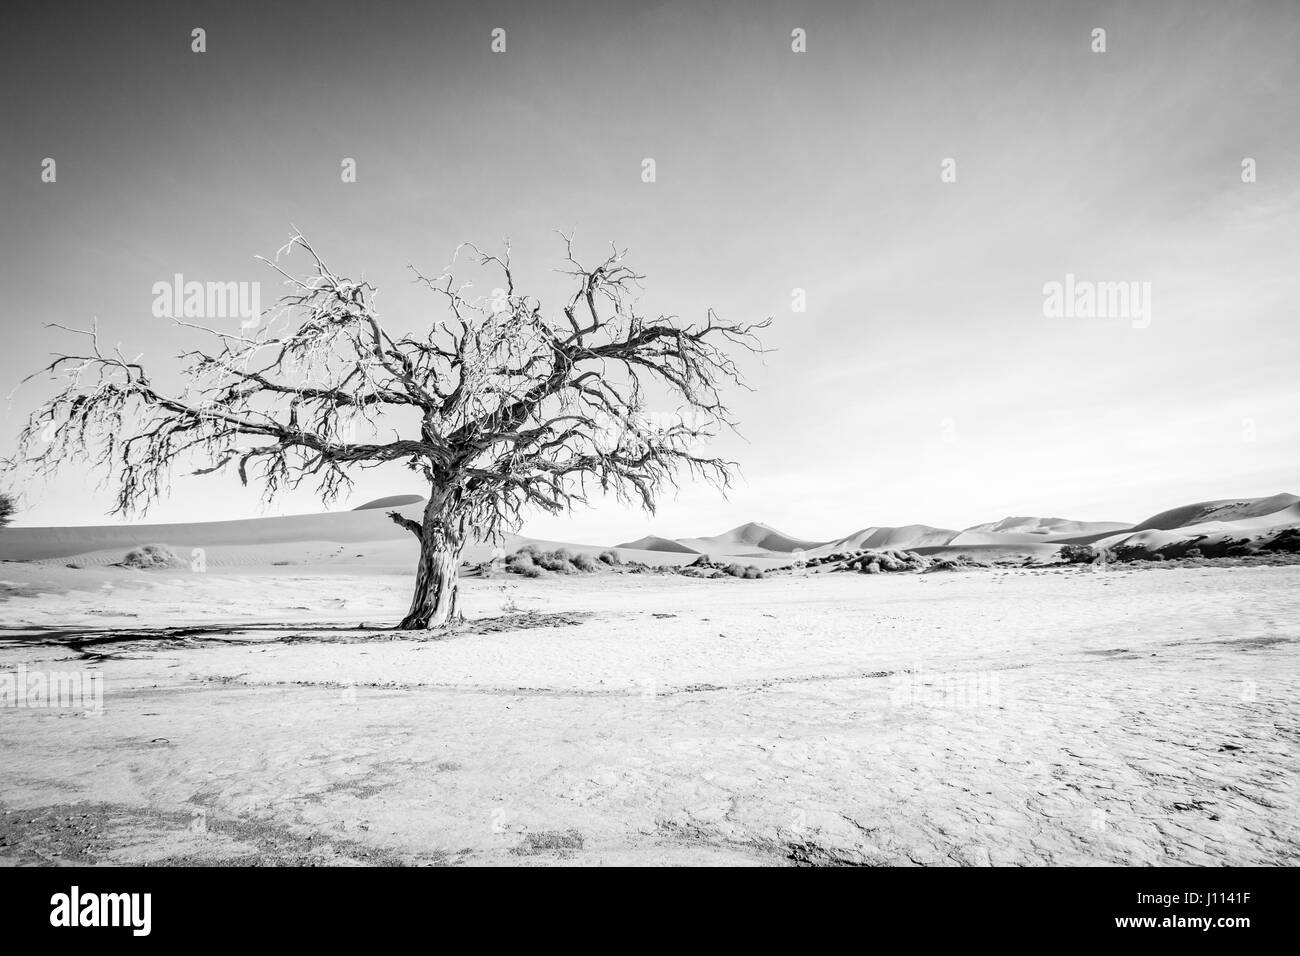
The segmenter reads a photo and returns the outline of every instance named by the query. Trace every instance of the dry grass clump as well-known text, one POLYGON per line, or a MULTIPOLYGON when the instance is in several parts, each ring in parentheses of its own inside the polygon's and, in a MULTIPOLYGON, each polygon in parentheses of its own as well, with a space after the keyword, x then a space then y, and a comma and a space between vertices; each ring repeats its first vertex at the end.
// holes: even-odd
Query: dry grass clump
POLYGON ((122 567, 145 570, 179 568, 187 565, 169 546, 162 544, 148 544, 138 548, 131 550, 118 565, 122 567))
POLYGON ((566 549, 561 548, 550 551, 543 551, 533 545, 526 545, 506 558, 506 570, 532 578, 541 577, 544 572, 559 574, 592 573, 600 570, 601 562, 586 553, 575 554, 566 549))

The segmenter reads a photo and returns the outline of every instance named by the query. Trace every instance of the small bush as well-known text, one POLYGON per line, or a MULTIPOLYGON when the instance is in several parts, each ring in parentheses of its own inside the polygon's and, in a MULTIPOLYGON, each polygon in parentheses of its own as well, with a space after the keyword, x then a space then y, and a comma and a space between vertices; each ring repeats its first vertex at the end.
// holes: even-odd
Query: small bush
POLYGON ((1146 559, 1150 552, 1140 545, 1120 545, 1110 549, 1109 553, 1112 560, 1122 562, 1128 562, 1146 559))
POLYGON ((598 556, 599 561, 611 566, 617 566, 623 563, 616 551, 612 550, 607 550, 600 553, 598 556))
POLYGON ((535 551, 520 550, 506 557, 505 561, 506 569, 510 571, 518 571, 525 567, 530 567, 535 565, 534 559, 535 551))
POLYGON ((127 553, 120 565, 124 567, 144 570, 166 568, 175 568, 185 566, 185 562, 168 546, 163 544, 148 544, 127 553))
POLYGON ((1281 552, 1300 553, 1300 532, 1295 529, 1285 529, 1264 546, 1266 550, 1281 552))
POLYGON ((543 571, 549 571, 557 574, 590 573, 598 571, 601 566, 597 559, 587 554, 574 554, 566 549, 562 548, 544 552, 531 545, 527 545, 505 558, 505 570, 533 578, 540 577, 543 571))
POLYGON ((1086 564, 1094 562, 1098 556, 1098 551, 1089 545, 1071 544, 1065 544, 1058 550, 1058 559, 1070 564, 1086 564))
POLYGON ((558 549, 553 551, 541 553, 534 558, 534 563, 542 568, 556 573, 567 574, 572 572, 573 568, 571 562, 572 556, 566 549, 558 549))

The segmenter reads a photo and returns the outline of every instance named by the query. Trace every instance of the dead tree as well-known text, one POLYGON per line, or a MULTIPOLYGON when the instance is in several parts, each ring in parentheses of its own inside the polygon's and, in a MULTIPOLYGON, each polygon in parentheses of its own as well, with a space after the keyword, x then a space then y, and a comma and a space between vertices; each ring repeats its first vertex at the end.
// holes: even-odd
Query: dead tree
POLYGON ((234 333, 181 321, 216 343, 179 355, 185 386, 172 392, 158 387, 140 362, 103 349, 93 328, 82 354, 61 354, 42 371, 63 383, 60 391, 30 415, 12 462, 48 477, 64 462, 96 466, 115 489, 114 514, 140 514, 167 490, 175 465, 192 462, 198 475, 234 468, 243 483, 260 482, 268 502, 281 490, 312 480, 326 506, 351 485, 349 470, 399 462, 419 474, 429 493, 419 522, 392 511, 390 517, 418 539, 420 547, 414 595, 401 629, 441 627, 455 616, 459 564, 467 540, 498 541, 534 507, 553 514, 586 502, 593 488, 654 510, 656 495, 684 475, 727 489, 735 464, 696 451, 720 427, 736 427, 720 393, 725 385, 744 385, 733 351, 762 352, 756 334, 769 320, 747 325, 722 321, 710 310, 701 322, 683 325, 673 316, 645 317, 635 309, 640 280, 617 248, 592 269, 576 261, 570 237, 563 237, 571 295, 553 315, 515 288, 508 250, 491 256, 468 244, 458 248, 451 267, 435 278, 415 277, 441 301, 445 313, 420 334, 391 335, 378 318, 372 285, 332 274, 304 237, 296 234, 270 263, 290 289, 256 329, 234 333), (467 248, 480 268, 499 274, 502 286, 494 296, 471 295, 471 283, 458 284, 451 270, 467 248), (296 249, 310 256, 307 276, 292 276, 280 261, 296 249), (673 408, 672 416, 653 415, 650 408, 673 408))

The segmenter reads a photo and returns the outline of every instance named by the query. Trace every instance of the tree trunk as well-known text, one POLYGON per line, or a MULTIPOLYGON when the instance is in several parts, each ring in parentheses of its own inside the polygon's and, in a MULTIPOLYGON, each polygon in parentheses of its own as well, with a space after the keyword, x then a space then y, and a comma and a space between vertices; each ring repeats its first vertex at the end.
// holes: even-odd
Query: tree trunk
POLYGON ((459 567, 464 541, 460 535, 452 532, 442 522, 426 520, 420 534, 421 547, 414 593, 409 612, 399 625, 401 630, 416 630, 440 627, 452 621, 456 613, 459 567))

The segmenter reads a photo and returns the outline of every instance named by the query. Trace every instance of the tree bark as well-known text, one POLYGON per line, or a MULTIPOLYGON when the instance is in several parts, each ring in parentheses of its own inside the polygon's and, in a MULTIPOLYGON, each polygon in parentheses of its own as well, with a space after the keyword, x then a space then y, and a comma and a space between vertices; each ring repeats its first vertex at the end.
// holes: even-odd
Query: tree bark
POLYGON ((414 592, 410 609, 398 627, 403 630, 417 630, 441 627, 455 619, 458 589, 458 574, 464 542, 463 536, 442 521, 427 517, 419 532, 421 546, 414 592))

